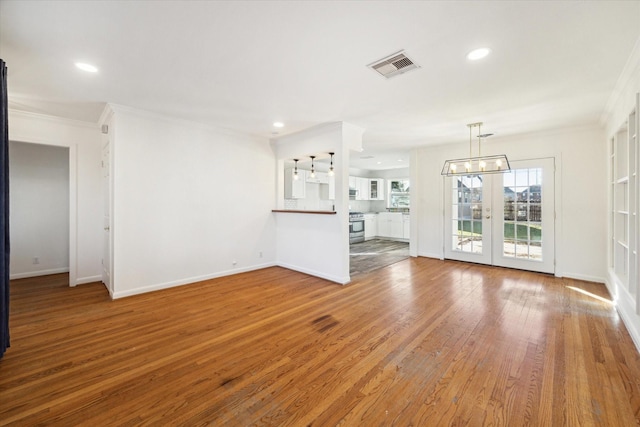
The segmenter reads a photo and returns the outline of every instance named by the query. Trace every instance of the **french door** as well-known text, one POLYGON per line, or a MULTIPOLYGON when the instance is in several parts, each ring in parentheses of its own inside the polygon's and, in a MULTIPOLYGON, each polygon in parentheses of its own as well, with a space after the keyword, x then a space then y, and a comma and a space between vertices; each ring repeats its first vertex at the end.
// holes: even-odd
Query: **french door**
POLYGON ((445 177, 445 258, 478 263, 549 273, 555 273, 554 225, 555 221, 554 198, 554 160, 550 158, 511 162, 511 171, 497 174, 445 177))

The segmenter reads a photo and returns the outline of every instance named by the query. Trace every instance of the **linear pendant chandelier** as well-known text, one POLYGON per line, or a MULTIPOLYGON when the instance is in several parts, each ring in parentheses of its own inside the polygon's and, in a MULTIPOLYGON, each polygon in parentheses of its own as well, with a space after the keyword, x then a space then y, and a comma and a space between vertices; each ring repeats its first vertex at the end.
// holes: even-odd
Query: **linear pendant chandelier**
POLYGON ((480 134, 481 130, 482 122, 468 124, 470 134, 469 151, 469 158, 446 160, 440 175, 448 176, 473 175, 496 173, 502 173, 510 170, 510 164, 505 154, 497 155, 481 156, 481 140, 493 134, 480 134), (478 127, 478 157, 472 157, 472 129, 478 127))

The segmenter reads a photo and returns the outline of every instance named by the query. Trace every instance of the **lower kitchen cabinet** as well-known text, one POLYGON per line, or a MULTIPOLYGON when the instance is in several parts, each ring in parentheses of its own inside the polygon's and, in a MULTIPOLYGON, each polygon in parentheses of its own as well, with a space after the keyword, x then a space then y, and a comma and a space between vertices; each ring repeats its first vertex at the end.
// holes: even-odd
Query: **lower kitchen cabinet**
POLYGON ((394 212, 382 212, 378 214, 378 236, 383 237, 400 239, 404 239, 403 222, 403 214, 394 212))
POLYGON ((403 214, 403 238, 409 240, 410 238, 410 216, 407 214, 403 214))
POLYGON ((365 228, 365 240, 369 240, 377 236, 378 236, 377 218, 377 214, 364 214, 365 228))

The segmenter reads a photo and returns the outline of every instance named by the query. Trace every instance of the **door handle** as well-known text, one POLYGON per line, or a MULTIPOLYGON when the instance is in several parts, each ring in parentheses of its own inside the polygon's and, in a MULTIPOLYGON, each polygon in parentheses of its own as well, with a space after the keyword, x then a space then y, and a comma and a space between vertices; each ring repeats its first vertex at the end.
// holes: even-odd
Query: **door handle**
POLYGON ((489 219, 492 217, 489 215, 488 215, 484 218, 489 219))
POLYGON ((108 231, 111 229, 108 227, 104 227, 104 231, 108 231))

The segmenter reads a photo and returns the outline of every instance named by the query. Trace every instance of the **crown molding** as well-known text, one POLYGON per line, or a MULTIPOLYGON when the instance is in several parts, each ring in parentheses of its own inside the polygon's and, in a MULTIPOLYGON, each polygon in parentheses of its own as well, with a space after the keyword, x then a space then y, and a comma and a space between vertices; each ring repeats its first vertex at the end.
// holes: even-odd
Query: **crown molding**
POLYGON ((68 126, 72 126, 82 128, 86 128, 95 130, 99 129, 98 123, 93 122, 89 122, 55 116, 48 115, 40 113, 28 112, 26 111, 13 109, 9 108, 8 110, 10 118, 12 117, 21 117, 27 119, 47 121, 52 123, 63 124, 68 126))
POLYGON ((617 81, 600 118, 601 124, 606 126, 609 119, 614 112, 617 105, 620 99, 624 94, 626 89, 632 81, 635 74, 640 72, 640 36, 636 42, 628 59, 617 81))

